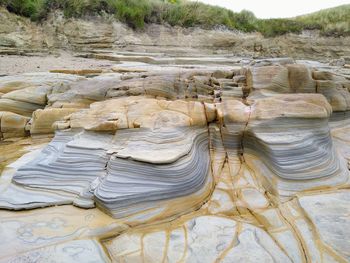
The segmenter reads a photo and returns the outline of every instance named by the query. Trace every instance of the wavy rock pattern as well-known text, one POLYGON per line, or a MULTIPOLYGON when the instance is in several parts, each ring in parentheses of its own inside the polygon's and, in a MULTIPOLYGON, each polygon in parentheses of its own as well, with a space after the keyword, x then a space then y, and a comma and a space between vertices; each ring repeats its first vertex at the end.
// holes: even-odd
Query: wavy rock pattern
MULTIPOLYGON (((78 206, 89 207, 94 206, 91 197, 84 198, 85 192, 89 191, 90 184, 95 178, 104 176, 106 172, 105 167, 109 159, 107 152, 113 137, 112 135, 102 135, 89 132, 62 132, 57 134, 48 146, 34 159, 18 169, 12 179, 16 184, 25 186, 33 191, 33 195, 47 192, 45 190, 61 193, 70 193, 70 203, 72 203, 75 197, 81 196, 81 199, 75 200, 78 206)), ((41 203, 37 203, 36 206, 45 206, 46 202, 41 203)), ((55 203, 47 202, 46 206, 55 203)), ((27 203, 25 202, 22 208, 26 207, 27 203)))
POLYGON ((224 144, 228 152, 239 152, 255 156, 246 160, 269 181, 265 187, 271 191, 276 191, 283 196, 287 196, 304 189, 328 185, 340 185, 348 181, 349 173, 341 158, 334 149, 327 120, 331 111, 329 106, 322 96, 316 95, 277 95, 271 98, 257 100, 252 106, 246 106, 237 102, 226 101, 222 107, 222 114, 224 123, 223 136, 224 144), (239 112, 235 107, 240 108, 239 112), (231 107, 231 103, 236 106, 231 107))
MULTIPOLYGON (((85 131, 67 131, 59 132, 47 147, 35 158, 19 168, 14 175, 12 181, 17 184, 6 191, 16 191, 22 194, 22 204, 18 201, 7 201, 8 205, 2 206, 11 209, 30 208, 57 204, 72 203, 81 207, 89 207, 93 206, 92 198, 96 200, 98 206, 111 215, 119 218, 141 213, 141 218, 165 213, 168 217, 170 212, 175 214, 195 206, 208 196, 208 192, 211 188, 211 178, 208 139, 208 132, 206 128, 165 128, 154 130, 145 129, 125 130, 118 131, 115 136, 85 131), (187 197, 192 195, 192 200, 185 204, 181 197, 187 197), (31 195, 30 199, 24 199, 25 195, 31 195), (176 208, 181 201, 181 207, 176 208), (21 189, 17 185, 25 187, 21 189), (58 200, 57 196, 62 195, 58 200)), ((6 198, 2 197, 4 203, 6 198)))
MULTIPOLYGON (((189 197, 194 200, 202 200, 206 193, 206 188, 211 188, 210 164, 208 146, 208 129, 177 128, 150 132, 146 131, 126 131, 116 132, 117 147, 112 149, 118 153, 113 154, 107 168, 107 175, 98 186, 95 191, 98 206, 115 217, 123 217, 146 210, 154 210, 158 213, 162 213, 164 209, 174 210, 170 213, 176 213, 176 206, 171 207, 172 199, 180 197, 189 197)), ((187 203, 182 203, 184 211, 187 203)), ((193 202, 189 201, 190 207, 193 202)))

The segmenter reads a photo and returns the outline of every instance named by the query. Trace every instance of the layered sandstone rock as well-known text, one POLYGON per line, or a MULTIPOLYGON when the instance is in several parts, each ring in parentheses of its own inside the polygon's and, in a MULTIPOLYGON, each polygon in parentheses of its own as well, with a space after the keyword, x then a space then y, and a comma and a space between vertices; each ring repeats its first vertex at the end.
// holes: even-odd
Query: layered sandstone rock
POLYGON ((252 67, 248 70, 247 77, 247 83, 248 87, 251 92, 251 98, 258 98, 268 96, 273 96, 277 93, 318 93, 324 95, 331 105, 334 111, 346 111, 350 110, 350 94, 347 87, 348 79, 342 76, 337 76, 329 72, 325 72, 317 70, 313 70, 301 64, 292 64, 284 66, 278 65, 258 67, 252 67))
POLYGON ((1 160, 7 163, 26 152, 20 159, 5 167, 0 180, 0 213, 4 227, 0 229, 0 234, 6 242, 0 244, 0 262, 33 261, 44 262, 61 258, 68 262, 80 261, 121 262, 345 262, 349 260, 348 228, 350 143, 349 82, 346 76, 301 64, 294 64, 288 59, 258 60, 247 68, 182 68, 178 70, 149 66, 142 70, 125 69, 89 77, 80 77, 67 74, 42 74, 0 78, 0 92, 5 93, 0 101, 13 100, 0 115, 3 140, 0 144, 0 151, 6 153, 1 160), (40 139, 54 132, 51 142, 40 139), (26 135, 33 137, 25 139, 7 139, 26 135), (38 105, 32 113, 28 105, 38 105), (5 211, 37 208, 27 211, 5 211), (22 111, 20 115, 11 110, 22 111))
MULTIPOLYGON (((104 50, 116 49, 127 52, 131 50, 147 54, 140 59, 145 62, 153 62, 145 59, 148 53, 154 52, 163 55, 167 53, 186 56, 198 55, 202 57, 211 54, 217 54, 221 52, 227 54, 233 54, 237 56, 262 57, 278 57, 289 56, 302 59, 335 60, 332 64, 341 65, 347 64, 350 54, 349 37, 321 37, 317 32, 298 35, 290 34, 273 38, 265 38, 259 33, 244 33, 221 29, 213 30, 207 30, 195 27, 191 28, 173 27, 155 24, 149 24, 141 31, 136 31, 110 17, 90 17, 83 19, 64 18, 63 14, 59 12, 52 13, 47 20, 40 24, 35 23, 26 18, 20 17, 9 12, 1 7, 0 12, 0 52, 6 54, 31 54, 35 52, 46 52, 53 49, 61 48, 79 51, 87 51, 94 57, 106 58, 104 50)), ((181 57, 177 61, 186 62, 187 58, 181 57)), ((209 64, 213 60, 206 60, 209 64)), ((173 60, 170 55, 167 59, 173 60)))
POLYGON ((142 222, 150 218, 169 216, 183 213, 198 206, 208 195, 212 186, 208 145, 207 129, 178 129, 157 130, 157 132, 142 131, 116 132, 116 144, 111 150, 117 152, 112 155, 107 167, 107 173, 105 178, 97 179, 100 183, 94 192, 98 206, 108 213, 115 217, 121 218, 131 215, 136 215, 131 219, 142 222))
POLYGON ((90 109, 83 110, 72 114, 66 120, 67 124, 62 126, 73 128, 84 128, 85 130, 100 131, 115 131, 119 129, 136 128, 150 128, 154 129, 171 126, 191 126, 206 125, 208 121, 214 121, 216 117, 215 108, 206 107, 199 102, 190 101, 188 102, 179 100, 175 101, 158 100, 141 97, 130 97, 128 98, 112 99, 101 102, 97 102, 90 105, 90 109))
MULTIPOLYGON (((191 101, 167 101, 136 97, 109 100, 92 104, 90 109, 71 114, 65 127, 75 130, 57 133, 55 139, 35 158, 17 170, 13 178, 14 185, 10 185, 6 191, 17 191, 28 198, 8 199, 4 193, 1 199, 5 208, 14 209, 71 203, 84 207, 92 207, 94 199, 98 206, 114 217, 124 217, 138 214, 136 218, 131 218, 130 221, 140 221, 148 218, 169 216, 172 214, 181 213, 198 205, 207 197, 212 185, 208 146, 209 141, 206 123, 216 119, 215 108, 191 101), (184 197, 193 196, 186 206, 184 197), (115 135, 101 132, 114 132, 120 129, 115 135), (80 131, 75 129, 83 129, 87 131, 80 131), (58 174, 55 170, 62 170, 58 174)), ((35 115, 31 129, 39 130, 39 117, 35 115)), ((44 109, 43 114, 50 111, 44 109)))
POLYGON ((33 134, 39 134, 52 133, 56 130, 55 129, 54 123, 57 121, 61 121, 67 116, 77 111, 79 109, 73 108, 49 108, 42 110, 40 109, 33 112, 32 118, 32 122, 30 126, 30 133, 33 134))
POLYGON ((0 112, 0 123, 1 133, 3 138, 18 137, 23 137, 27 134, 25 128, 30 118, 20 115, 10 112, 0 112))
POLYGON ((258 100, 253 104, 248 106, 236 101, 226 101, 220 105, 219 115, 222 119, 224 126, 222 130, 224 144, 228 152, 244 154, 245 161, 262 176, 268 181, 264 187, 283 196, 288 196, 294 193, 305 189, 323 186, 340 185, 348 181, 348 169, 334 149, 327 121, 332 111, 330 106, 322 95, 305 95, 277 95, 273 97, 258 100))
MULTIPOLYGON (((0 98, 0 111, 7 112, 1 115, 4 117, 2 123, 0 125, 2 133, 6 134, 6 138, 13 137, 23 137, 28 129, 26 126, 36 109, 44 109, 48 102, 48 95, 60 89, 68 89, 73 82, 80 80, 80 78, 73 76, 60 74, 42 73, 34 73, 32 74, 25 74, 12 76, 8 76, 1 78, 0 91, 2 94, 0 98)), ((60 120, 59 116, 65 116, 62 111, 61 114, 57 114, 54 116, 46 116, 45 121, 47 122, 46 127, 39 127, 44 124, 37 123, 35 127, 36 131, 33 129, 33 133, 37 133, 39 129, 41 133, 48 133, 53 131, 50 127, 55 120, 60 120)), ((34 122, 38 119, 39 112, 33 115, 34 122)))

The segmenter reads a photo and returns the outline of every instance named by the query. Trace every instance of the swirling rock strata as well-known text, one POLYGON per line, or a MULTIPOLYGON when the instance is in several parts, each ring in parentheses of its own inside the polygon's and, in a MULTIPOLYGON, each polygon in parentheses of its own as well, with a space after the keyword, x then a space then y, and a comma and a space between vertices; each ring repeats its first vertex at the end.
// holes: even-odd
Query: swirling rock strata
MULTIPOLYGON (((208 129, 198 127, 169 127, 154 130, 148 129, 135 129, 118 131, 115 135, 84 131, 66 131, 58 132, 52 141, 36 158, 19 168, 12 179, 18 186, 16 191, 22 192, 23 197, 27 194, 42 196, 42 202, 31 203, 31 207, 40 206, 45 206, 45 194, 48 199, 47 205, 52 205, 55 199, 50 198, 50 192, 57 193, 69 193, 71 202, 78 206, 85 207, 91 207, 95 199, 98 206, 111 215, 118 218, 138 214, 138 220, 163 214, 167 215, 180 213, 201 203, 208 195, 212 185, 211 180, 210 162, 208 142, 208 129), (185 198, 190 196, 191 200, 185 202, 185 198), (22 191, 19 186, 26 187, 22 191)), ((6 205, 10 209, 26 208, 29 204, 24 199, 22 205, 19 203, 6 205)))
MULTIPOLYGON (((48 146, 44 148, 38 157, 18 169, 13 178, 13 182, 38 192, 48 190, 54 190, 60 192, 67 192, 76 196, 83 195, 89 188, 90 184, 96 177, 105 175, 105 167, 108 160, 107 152, 113 136, 111 135, 102 135, 89 132, 68 132, 59 132, 48 146)), ((79 203, 80 206, 93 206, 92 202, 87 200, 79 203)))
POLYGON ((245 160, 262 176, 266 178, 268 182, 264 187, 283 196, 287 196, 306 189, 332 185, 341 185, 349 179, 349 173, 345 163, 335 150, 332 143, 328 121, 331 109, 325 98, 319 95, 305 95, 277 95, 271 98, 257 100, 252 106, 246 106, 241 103, 233 101, 227 101, 223 103, 220 115, 224 117, 223 140, 228 153, 244 153, 245 160))
POLYGON ((186 203, 182 203, 183 210, 195 200, 201 200, 211 186, 209 150, 208 145, 208 131, 204 128, 175 128, 170 129, 153 131, 131 130, 116 132, 117 145, 111 150, 118 152, 113 154, 107 168, 107 176, 103 179, 94 192, 99 207, 116 217, 123 217, 146 210, 155 210, 157 214, 166 212, 175 214, 178 208, 172 204, 174 198, 185 197, 192 200, 186 203))

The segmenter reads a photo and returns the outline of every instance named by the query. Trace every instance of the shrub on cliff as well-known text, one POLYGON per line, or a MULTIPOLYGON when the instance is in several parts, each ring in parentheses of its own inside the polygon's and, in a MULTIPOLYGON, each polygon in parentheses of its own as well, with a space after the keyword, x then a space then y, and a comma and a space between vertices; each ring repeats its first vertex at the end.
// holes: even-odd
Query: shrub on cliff
POLYGON ((40 20, 44 17, 45 17, 47 13, 46 6, 46 0, 0 0, 0 4, 6 7, 9 11, 17 14, 23 16, 31 18, 34 21, 40 20))
POLYGON ((303 30, 304 26, 304 24, 303 23, 288 19, 262 19, 257 22, 257 28, 264 36, 269 37, 274 37, 280 35, 282 35, 288 33, 299 33, 303 30))

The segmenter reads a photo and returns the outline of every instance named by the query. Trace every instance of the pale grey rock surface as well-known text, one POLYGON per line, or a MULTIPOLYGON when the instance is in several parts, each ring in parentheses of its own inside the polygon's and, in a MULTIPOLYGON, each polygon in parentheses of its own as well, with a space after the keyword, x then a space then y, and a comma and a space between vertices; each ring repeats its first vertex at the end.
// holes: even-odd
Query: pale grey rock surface
POLYGON ((350 204, 350 192, 346 190, 343 191, 327 192, 309 196, 303 196, 298 199, 301 206, 307 215, 312 221, 322 240, 324 242, 335 250, 348 261, 350 260, 350 255, 349 251, 350 241, 348 237, 350 236, 350 219, 349 214, 350 204))

